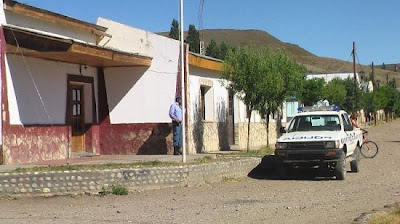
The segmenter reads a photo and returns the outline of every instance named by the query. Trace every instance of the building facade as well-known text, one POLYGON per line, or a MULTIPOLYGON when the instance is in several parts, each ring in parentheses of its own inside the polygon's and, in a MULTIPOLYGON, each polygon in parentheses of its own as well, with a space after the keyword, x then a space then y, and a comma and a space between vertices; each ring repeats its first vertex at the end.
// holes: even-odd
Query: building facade
MULTIPOLYGON (((67 160, 73 157, 92 155, 145 154, 172 154, 173 149, 172 144, 171 121, 168 115, 169 106, 173 103, 176 95, 180 93, 180 76, 184 75, 187 104, 187 144, 189 153, 200 153, 227 150, 232 147, 245 148, 247 141, 247 118, 245 106, 238 98, 226 90, 221 74, 222 61, 191 53, 186 48, 184 57, 185 69, 182 75, 180 71, 180 42, 175 40, 99 17, 96 24, 89 23, 9 0, 4 0, 0 11, 1 71, 1 103, 2 107, 0 164, 29 163, 48 160, 67 160)), ((265 126, 257 114, 252 117, 250 147, 255 148, 266 144, 266 133, 265 126)), ((274 141, 275 135, 271 133, 270 142, 274 141)), ((273 120, 270 128, 275 129, 273 120)))

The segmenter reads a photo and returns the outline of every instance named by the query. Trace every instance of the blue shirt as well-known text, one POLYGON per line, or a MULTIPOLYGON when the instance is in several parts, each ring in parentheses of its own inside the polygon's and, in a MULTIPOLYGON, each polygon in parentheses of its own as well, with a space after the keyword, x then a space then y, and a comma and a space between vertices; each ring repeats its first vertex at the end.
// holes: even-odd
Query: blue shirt
POLYGON ((169 111, 169 115, 171 119, 175 120, 175 119, 179 121, 182 121, 182 109, 178 102, 176 102, 172 104, 169 111))

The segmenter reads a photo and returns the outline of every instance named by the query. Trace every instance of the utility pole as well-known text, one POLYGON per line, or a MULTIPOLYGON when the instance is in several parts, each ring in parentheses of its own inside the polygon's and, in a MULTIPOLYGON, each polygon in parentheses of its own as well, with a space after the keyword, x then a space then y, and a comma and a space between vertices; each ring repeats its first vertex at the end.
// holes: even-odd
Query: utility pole
MULTIPOLYGON (((353 43, 353 48, 352 52, 353 58, 353 65, 354 81, 354 85, 353 89, 354 87, 353 95, 355 98, 356 92, 356 88, 358 87, 357 83, 356 66, 356 46, 354 41, 353 43)), ((356 103, 354 98, 353 100, 353 106, 352 111, 353 113, 356 107, 356 103)))
POLYGON ((389 74, 386 74, 386 85, 390 84, 389 83, 389 74))
POLYGON ((355 84, 357 82, 356 71, 356 45, 354 41, 353 43, 353 49, 352 53, 353 57, 353 68, 354 76, 354 80, 355 84))
POLYGON ((374 62, 372 62, 371 67, 372 71, 370 79, 371 79, 373 87, 373 91, 372 89, 373 92, 376 84, 375 83, 374 68, 374 62))

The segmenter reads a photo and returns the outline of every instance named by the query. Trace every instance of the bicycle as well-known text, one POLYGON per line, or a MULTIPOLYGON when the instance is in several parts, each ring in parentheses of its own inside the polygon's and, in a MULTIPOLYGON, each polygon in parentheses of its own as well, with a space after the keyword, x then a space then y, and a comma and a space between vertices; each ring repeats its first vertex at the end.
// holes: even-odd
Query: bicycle
POLYGON ((368 133, 368 131, 364 131, 363 134, 363 144, 361 145, 361 149, 360 151, 361 155, 365 158, 373 158, 377 155, 378 151, 378 146, 375 142, 371 141, 369 141, 366 137, 368 133))

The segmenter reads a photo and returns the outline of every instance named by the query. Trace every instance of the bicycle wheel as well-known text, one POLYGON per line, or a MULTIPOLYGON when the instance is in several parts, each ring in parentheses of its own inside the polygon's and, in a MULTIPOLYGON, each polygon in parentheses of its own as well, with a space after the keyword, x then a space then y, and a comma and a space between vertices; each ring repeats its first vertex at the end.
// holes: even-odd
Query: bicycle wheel
POLYGON ((361 151, 360 151, 363 157, 368 158, 373 158, 377 155, 378 151, 378 147, 376 143, 372 141, 367 141, 369 142, 364 142, 361 147, 361 151))

